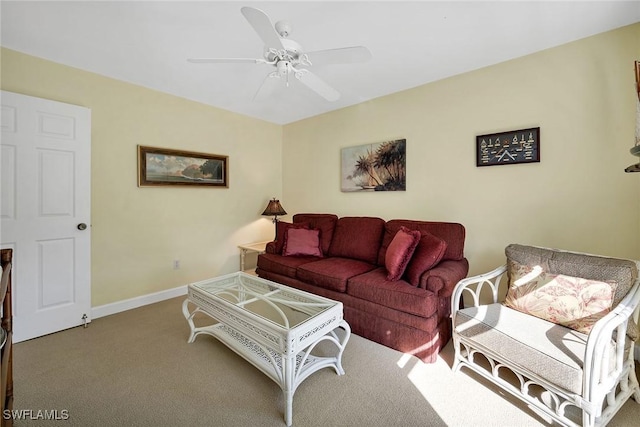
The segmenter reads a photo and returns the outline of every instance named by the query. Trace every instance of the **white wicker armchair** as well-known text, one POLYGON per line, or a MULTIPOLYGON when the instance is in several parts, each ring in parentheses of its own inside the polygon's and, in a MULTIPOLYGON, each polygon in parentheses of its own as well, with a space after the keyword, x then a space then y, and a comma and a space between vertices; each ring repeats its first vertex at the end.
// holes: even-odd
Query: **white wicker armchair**
POLYGON ((639 262, 521 245, 511 245, 506 248, 507 263, 491 272, 462 280, 457 285, 452 296, 453 341, 455 352, 453 370, 466 366, 562 425, 591 427, 606 425, 630 396, 640 403, 640 390, 635 370, 633 339, 637 339, 637 327, 640 298, 639 262), (610 311, 594 323, 589 333, 584 333, 512 308, 504 304, 499 295, 518 277, 516 269, 523 265, 538 268, 552 275, 565 275, 616 284, 612 288, 616 293, 610 311), (472 305, 462 309, 463 296, 472 305))

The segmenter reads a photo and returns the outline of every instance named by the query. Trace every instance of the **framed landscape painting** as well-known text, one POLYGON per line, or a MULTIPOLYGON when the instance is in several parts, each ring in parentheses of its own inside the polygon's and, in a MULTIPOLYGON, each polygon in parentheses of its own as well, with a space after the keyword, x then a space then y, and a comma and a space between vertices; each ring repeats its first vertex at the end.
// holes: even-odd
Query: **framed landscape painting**
POLYGON ((228 156, 201 153, 186 151, 144 146, 138 145, 138 186, 167 186, 176 185, 221 187, 228 188, 228 156))
POLYGON ((341 191, 346 192, 379 191, 406 191, 406 138, 397 140, 387 141, 344 148, 341 151, 341 191))

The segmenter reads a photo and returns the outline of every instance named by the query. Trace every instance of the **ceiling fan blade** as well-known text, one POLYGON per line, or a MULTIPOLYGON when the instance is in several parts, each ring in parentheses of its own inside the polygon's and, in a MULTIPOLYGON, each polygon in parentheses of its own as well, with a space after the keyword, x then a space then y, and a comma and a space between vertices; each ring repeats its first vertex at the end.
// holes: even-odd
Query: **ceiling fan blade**
POLYGON ((267 62, 263 59, 245 58, 190 58, 186 61, 193 63, 262 63, 267 62))
POLYGON ((249 23, 264 42, 267 48, 274 48, 280 50, 284 50, 284 46, 269 17, 261 10, 249 7, 242 7, 241 11, 249 23))
POLYGON ((340 97, 340 93, 330 86, 316 75, 308 70, 304 69, 305 70, 296 70, 294 75, 299 81, 318 94, 327 100, 332 102, 337 101, 340 97))
POLYGON ((372 58, 371 52, 365 46, 354 46, 352 47, 347 47, 307 52, 307 56, 313 65, 334 64, 343 64, 367 62, 372 58))
POLYGON ((281 79, 277 72, 272 72, 267 75, 258 89, 254 95, 253 100, 256 101, 261 101, 267 99, 272 96, 276 89, 282 84, 281 79))

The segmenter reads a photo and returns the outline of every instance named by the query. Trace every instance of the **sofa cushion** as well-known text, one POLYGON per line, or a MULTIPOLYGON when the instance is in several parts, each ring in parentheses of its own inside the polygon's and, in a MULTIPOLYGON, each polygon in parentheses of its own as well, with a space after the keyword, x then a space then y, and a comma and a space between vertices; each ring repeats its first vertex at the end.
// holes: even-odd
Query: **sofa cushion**
POLYGON ((394 219, 387 222, 385 226, 384 234, 378 258, 378 265, 383 266, 386 249, 400 227, 404 226, 412 230, 416 230, 429 233, 442 239, 446 242, 447 246, 442 260, 462 260, 464 256, 465 228, 462 224, 447 222, 436 222, 400 219, 394 219))
POLYGON ((260 269, 292 278, 296 278, 296 272, 298 267, 304 264, 315 261, 320 260, 321 258, 309 256, 284 256, 276 254, 265 253, 259 255, 257 261, 257 267, 260 269))
MULTIPOLYGON (((583 365, 587 336, 574 330, 511 309, 499 303, 489 305, 468 308, 458 311, 455 317, 454 330, 460 335, 476 343, 483 349, 495 349, 493 356, 505 362, 507 366, 516 366, 548 379, 556 385, 577 394, 582 394, 583 365)), ((610 349, 610 360, 615 361, 615 344, 610 349)), ((627 346, 631 341, 627 340, 627 346)))
POLYGON ((320 237, 323 254, 327 254, 331 243, 335 227, 338 220, 337 215, 333 214, 300 213, 293 216, 293 223, 306 223, 311 228, 320 230, 320 237))
MULTIPOLYGON (((553 274, 561 274, 593 280, 602 281, 613 281, 617 283, 612 306, 614 309, 628 293, 638 276, 638 265, 633 261, 567 251, 516 244, 511 244, 506 247, 505 252, 507 259, 507 272, 510 285, 512 281, 512 275, 518 268, 518 264, 533 267, 538 266, 545 272, 553 274)), ((638 328, 635 322, 628 322, 627 333, 632 339, 637 339, 639 335, 638 328)))
POLYGON ((589 279, 603 281, 615 281, 618 285, 614 299, 614 306, 618 304, 628 293, 638 276, 638 265, 633 261, 606 257, 531 246, 512 244, 506 247, 505 252, 508 261, 513 260, 525 265, 533 266, 540 265, 544 271, 554 274, 562 274, 589 279))
POLYGON ((443 259, 447 246, 446 241, 430 233, 422 231, 420 240, 408 265, 405 274, 406 279, 412 286, 418 286, 422 275, 425 271, 429 270, 438 264, 443 259))
POLYGON ((575 330, 582 333, 588 334, 596 322, 610 312, 617 283, 592 280, 570 276, 545 273, 539 266, 531 267, 512 261, 511 265, 518 265, 517 270, 510 273, 511 280, 504 304, 508 307, 549 321, 575 330))
POLYGON ((293 228, 289 228, 286 233, 285 242, 283 248, 283 256, 311 256, 322 257, 323 255, 320 245, 320 240, 319 238, 320 230, 315 229, 293 228))
POLYGON ((375 264, 377 260, 385 223, 381 218, 371 217, 341 217, 337 222, 328 254, 329 256, 351 258, 367 262, 371 264, 375 264))
POLYGON ((331 257, 304 264, 297 269, 296 276, 299 280, 321 287, 339 292, 345 292, 348 279, 376 268, 374 265, 355 259, 335 257, 331 257))
POLYGON ((387 280, 387 274, 386 269, 381 266, 376 269, 349 279, 347 287, 347 294, 359 298, 369 301, 394 309, 422 317, 427 317, 431 316, 437 311, 438 299, 433 293, 411 286, 404 280, 391 281, 387 280))
POLYGON ((309 228, 309 223, 298 223, 294 224, 289 222, 277 221, 276 224, 276 232, 275 249, 275 253, 279 255, 283 253, 282 252, 286 238, 286 233, 289 228, 309 228))
POLYGON ((401 227, 387 249, 385 260, 385 267, 387 271, 387 279, 395 281, 401 278, 420 240, 421 236, 420 231, 412 231, 404 227, 401 227))

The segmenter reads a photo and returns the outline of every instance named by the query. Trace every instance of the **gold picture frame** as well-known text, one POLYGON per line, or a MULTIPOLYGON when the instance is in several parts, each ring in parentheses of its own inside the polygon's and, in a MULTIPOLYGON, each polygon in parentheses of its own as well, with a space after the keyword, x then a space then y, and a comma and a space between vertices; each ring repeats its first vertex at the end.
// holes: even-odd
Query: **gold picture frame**
POLYGON ((152 147, 138 145, 138 187, 157 186, 203 186, 228 188, 228 156, 172 149, 152 147))

